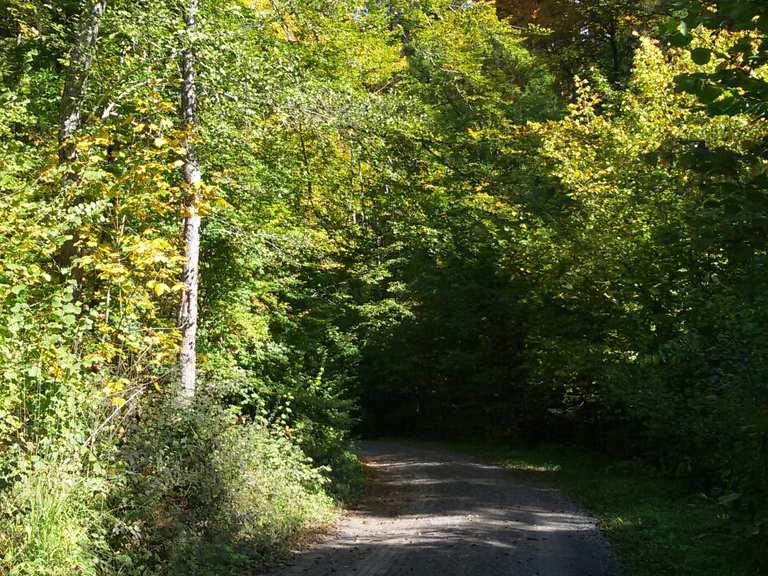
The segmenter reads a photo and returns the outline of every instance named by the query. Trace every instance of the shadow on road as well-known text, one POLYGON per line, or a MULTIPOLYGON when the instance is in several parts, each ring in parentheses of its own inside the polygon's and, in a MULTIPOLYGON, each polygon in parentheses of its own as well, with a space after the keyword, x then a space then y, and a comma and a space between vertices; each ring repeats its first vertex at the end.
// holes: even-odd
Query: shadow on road
POLYGON ((526 474, 519 474, 445 451, 389 442, 367 442, 360 445, 359 452, 366 465, 370 480, 368 492, 357 508, 348 514, 335 531, 312 549, 297 553, 286 566, 272 572, 272 576, 304 575, 309 576, 339 575, 497 576, 512 574, 522 576, 606 576, 618 573, 609 548, 592 519, 552 488, 526 474))

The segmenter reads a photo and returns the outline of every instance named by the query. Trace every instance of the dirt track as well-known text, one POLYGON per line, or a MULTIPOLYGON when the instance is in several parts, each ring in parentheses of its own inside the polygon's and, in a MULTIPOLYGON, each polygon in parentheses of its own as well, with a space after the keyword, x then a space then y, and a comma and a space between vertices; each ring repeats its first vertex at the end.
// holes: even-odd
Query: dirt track
POLYGON ((336 529, 311 549, 294 555, 288 564, 272 572, 270 576, 448 576, 606 576, 619 574, 610 551, 593 520, 553 489, 533 479, 453 453, 397 443, 369 442, 361 444, 359 453, 366 462, 371 479, 369 493, 356 510, 345 516, 336 529))

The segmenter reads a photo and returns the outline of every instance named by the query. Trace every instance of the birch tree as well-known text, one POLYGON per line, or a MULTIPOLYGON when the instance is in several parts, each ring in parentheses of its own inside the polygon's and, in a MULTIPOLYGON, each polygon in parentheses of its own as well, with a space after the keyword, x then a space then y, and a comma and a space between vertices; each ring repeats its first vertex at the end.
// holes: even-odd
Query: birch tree
POLYGON ((183 52, 181 65, 182 77, 182 116, 186 137, 185 142, 184 177, 188 187, 188 192, 183 205, 185 252, 185 259, 182 279, 185 287, 183 293, 179 319, 182 339, 180 357, 182 397, 187 403, 194 397, 196 389, 196 349, 198 314, 199 259, 201 218, 198 207, 199 191, 202 181, 202 176, 193 141, 194 133, 197 127, 196 56, 194 46, 194 35, 198 10, 198 0, 189 0, 185 16, 188 43, 183 52))

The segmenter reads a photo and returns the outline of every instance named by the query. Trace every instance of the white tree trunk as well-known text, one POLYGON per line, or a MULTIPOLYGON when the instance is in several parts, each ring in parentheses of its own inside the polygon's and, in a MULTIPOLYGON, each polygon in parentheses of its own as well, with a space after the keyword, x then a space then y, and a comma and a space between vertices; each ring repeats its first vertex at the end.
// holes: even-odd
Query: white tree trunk
MULTIPOLYGON (((194 397, 196 390, 196 349, 198 314, 199 262, 201 218, 198 209, 199 193, 202 177, 192 138, 197 126, 197 94, 194 47, 190 44, 184 51, 182 57, 182 114, 187 137, 185 144, 186 154, 183 170, 188 189, 188 194, 184 203, 184 223, 185 261, 182 280, 185 286, 179 317, 182 340, 180 355, 181 385, 181 394, 183 401, 189 403, 194 397)), ((191 38, 196 28, 196 20, 198 8, 198 0, 190 0, 185 17, 187 31, 191 38)))

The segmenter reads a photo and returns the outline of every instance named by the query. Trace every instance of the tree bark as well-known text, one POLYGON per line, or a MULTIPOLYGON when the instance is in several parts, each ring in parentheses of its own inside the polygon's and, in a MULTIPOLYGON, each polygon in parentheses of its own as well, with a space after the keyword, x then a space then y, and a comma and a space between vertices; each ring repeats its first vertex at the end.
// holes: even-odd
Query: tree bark
POLYGON ((70 56, 70 62, 65 80, 65 84, 59 112, 60 123, 59 130, 59 162, 64 163, 72 161, 77 158, 77 150, 73 137, 82 125, 82 107, 85 95, 85 90, 92 63, 101 23, 107 4, 107 0, 95 0, 84 15, 77 42, 70 56))
MULTIPOLYGON (((58 158, 60 165, 64 166, 74 161, 77 157, 77 149, 75 139, 76 134, 82 125, 82 110, 88 79, 91 69, 102 19, 107 7, 107 0, 92 0, 83 13, 77 40, 70 54, 70 62, 65 75, 64 87, 59 109, 59 141, 58 158)), ((63 269, 71 267, 73 261, 79 252, 78 243, 78 231, 73 229, 71 239, 64 242, 55 258, 57 265, 63 269)), ((82 275, 80 269, 75 267, 72 272, 78 294, 82 283, 82 275)), ((64 175, 65 183, 72 184, 77 180, 73 171, 67 171, 64 175)))
POLYGON ((200 186, 203 180, 192 137, 197 127, 197 106, 196 59, 192 36, 196 29, 196 21, 198 9, 198 0, 189 0, 185 21, 190 43, 183 52, 181 65, 182 71, 182 115, 186 136, 185 147, 186 151, 183 172, 189 190, 184 202, 184 224, 185 260, 182 279, 185 286, 180 310, 179 319, 182 339, 180 355, 181 385, 182 400, 188 403, 194 398, 196 391, 196 349, 198 314, 199 262, 201 218, 198 207, 200 186))

